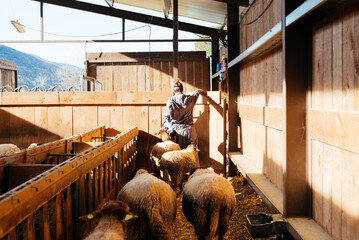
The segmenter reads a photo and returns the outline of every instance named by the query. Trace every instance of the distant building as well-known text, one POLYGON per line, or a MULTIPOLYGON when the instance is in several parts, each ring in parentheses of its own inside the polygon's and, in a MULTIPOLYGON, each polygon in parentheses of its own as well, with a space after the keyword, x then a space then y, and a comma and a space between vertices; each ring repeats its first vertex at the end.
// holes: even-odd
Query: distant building
POLYGON ((14 62, 9 61, 0 59, 0 87, 9 86, 14 89, 17 88, 18 83, 17 78, 17 69, 14 62))

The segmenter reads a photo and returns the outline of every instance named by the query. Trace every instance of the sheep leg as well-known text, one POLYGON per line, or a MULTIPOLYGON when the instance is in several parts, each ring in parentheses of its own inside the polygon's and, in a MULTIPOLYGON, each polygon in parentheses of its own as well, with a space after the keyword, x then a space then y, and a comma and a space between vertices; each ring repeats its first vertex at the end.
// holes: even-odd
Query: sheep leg
POLYGON ((163 172, 163 179, 167 184, 169 181, 169 173, 168 169, 164 169, 163 172))
POLYGON ((149 209, 148 210, 148 217, 152 234, 153 234, 154 239, 168 240, 173 239, 171 231, 170 226, 164 222, 158 210, 159 209, 151 208, 149 209))

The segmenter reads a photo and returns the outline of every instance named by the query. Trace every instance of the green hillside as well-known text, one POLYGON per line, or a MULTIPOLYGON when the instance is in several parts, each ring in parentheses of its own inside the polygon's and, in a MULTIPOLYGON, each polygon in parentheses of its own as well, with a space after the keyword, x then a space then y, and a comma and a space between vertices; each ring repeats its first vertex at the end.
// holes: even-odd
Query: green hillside
POLYGON ((79 79, 83 75, 85 70, 71 65, 60 63, 51 62, 34 55, 21 52, 9 47, 0 44, 0 59, 2 59, 14 62, 16 67, 18 71, 18 86, 26 85, 30 88, 41 85, 47 88, 57 85, 67 88, 71 86, 80 84, 79 79))

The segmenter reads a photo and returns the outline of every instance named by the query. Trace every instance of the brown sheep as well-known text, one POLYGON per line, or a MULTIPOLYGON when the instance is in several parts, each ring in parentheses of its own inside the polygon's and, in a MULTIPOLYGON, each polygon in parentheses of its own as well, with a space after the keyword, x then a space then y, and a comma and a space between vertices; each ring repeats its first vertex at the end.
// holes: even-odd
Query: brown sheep
POLYGON ((199 240, 209 240, 218 235, 218 239, 222 240, 228 229, 229 220, 233 213, 236 202, 235 193, 233 187, 229 181, 210 170, 206 169, 197 169, 190 177, 184 188, 182 206, 183 212, 188 221, 194 226, 196 234, 199 240))
POLYGON ((132 219, 138 217, 130 212, 129 213, 130 208, 126 203, 116 200, 111 200, 106 202, 101 209, 92 213, 87 216, 89 219, 98 218, 100 219, 97 225, 94 230, 90 235, 85 238, 85 240, 124 240, 126 235, 125 226, 125 222, 132 219))
POLYGON ((169 176, 171 176, 171 180, 173 189, 175 189, 180 185, 180 193, 182 190, 182 186, 183 178, 185 174, 190 172, 196 168, 196 154, 200 150, 193 145, 190 145, 185 149, 177 151, 172 151, 164 153, 161 158, 159 163, 160 165, 160 170, 163 171, 163 177, 166 182, 169 182, 169 176))
POLYGON ((134 213, 138 215, 138 219, 131 221, 127 226, 127 239, 132 240, 152 240, 156 239, 167 240, 174 239, 172 227, 172 224, 175 219, 176 215, 177 206, 175 193, 168 184, 147 172, 146 170, 140 169, 136 173, 135 177, 124 186, 120 191, 116 199, 126 202, 134 213))

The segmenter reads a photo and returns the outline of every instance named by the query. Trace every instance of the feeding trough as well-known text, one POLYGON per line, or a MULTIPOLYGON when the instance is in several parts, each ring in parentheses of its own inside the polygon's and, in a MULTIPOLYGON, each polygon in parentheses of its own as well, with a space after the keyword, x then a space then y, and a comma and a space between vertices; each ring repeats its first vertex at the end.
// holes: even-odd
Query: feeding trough
POLYGON ((287 223, 280 214, 273 214, 273 215, 261 213, 260 214, 248 215, 246 215, 247 222, 250 233, 253 238, 267 238, 273 236, 278 236, 286 233, 287 231, 287 223))

